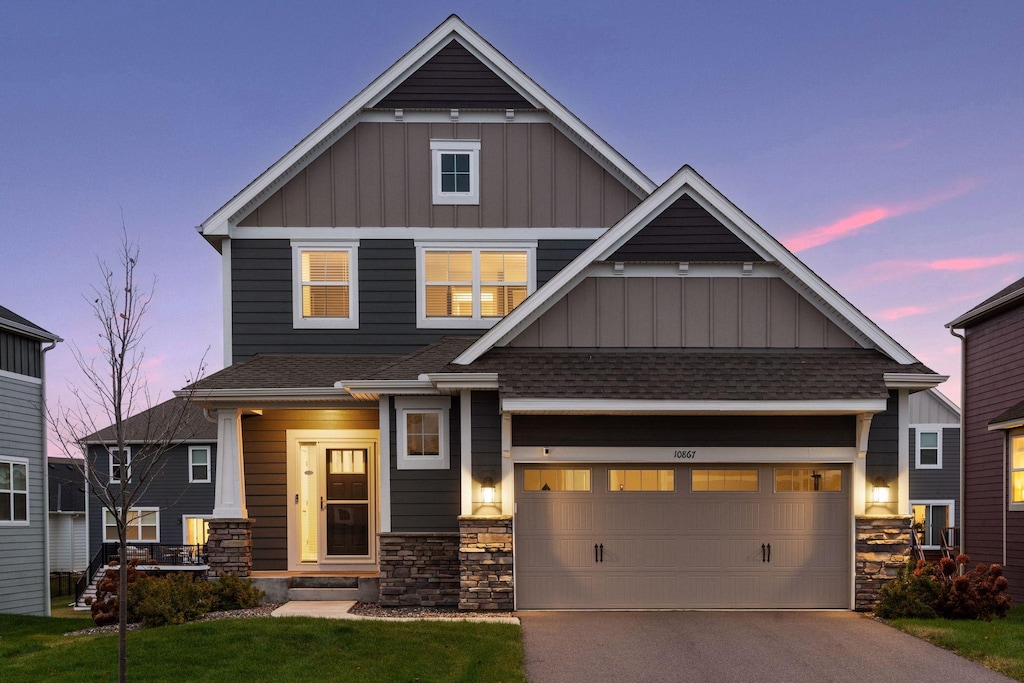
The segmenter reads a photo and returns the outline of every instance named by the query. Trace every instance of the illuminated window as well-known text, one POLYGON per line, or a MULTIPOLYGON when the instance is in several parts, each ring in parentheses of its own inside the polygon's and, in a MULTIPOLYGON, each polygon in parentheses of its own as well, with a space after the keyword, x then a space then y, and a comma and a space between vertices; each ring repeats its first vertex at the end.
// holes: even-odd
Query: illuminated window
MULTIPOLYGON (((129 508, 126 520, 126 542, 159 542, 159 508, 129 508)), ((104 510, 104 542, 118 542, 118 534, 115 516, 108 510, 104 510)))
POLYGON ((293 241, 293 328, 356 328, 358 324, 358 298, 356 276, 357 270, 355 245, 334 242, 314 243, 293 241))
POLYGON ((448 469, 450 464, 448 434, 448 428, 450 401, 448 397, 400 397, 395 399, 398 442, 398 469, 448 469))
POLYGON ((9 525, 22 525, 29 523, 28 486, 28 462, 20 460, 6 460, 0 460, 0 524, 9 525))
POLYGON ((1011 503, 1024 503, 1024 435, 1015 436, 1010 438, 1011 450, 1011 503))
POLYGON ((183 539, 185 545, 206 545, 208 540, 209 532, 209 522, 208 518, 201 516, 183 516, 183 539))
POLYGON ((123 454, 115 448, 109 448, 109 470, 110 476, 109 483, 119 483, 123 480, 130 479, 131 473, 131 447, 125 447, 123 454))
POLYGON ((439 205, 452 204, 475 205, 480 202, 479 177, 480 140, 431 140, 433 203, 439 205))
POLYGON ((550 491, 589 492, 591 488, 591 471, 587 469, 561 468, 526 468, 523 473, 524 491, 550 491))
POLYGON ((758 492, 758 471, 754 469, 701 469, 691 470, 691 491, 698 492, 758 492))
POLYGON ((189 446, 189 481, 193 483, 211 483, 211 450, 209 446, 189 446))
POLYGON ((953 508, 954 503, 951 499, 942 501, 911 501, 911 506, 914 526, 918 536, 918 540, 922 547, 935 549, 941 547, 941 536, 946 530, 954 525, 953 508))
POLYGON ((916 432, 917 439, 916 450, 916 460, 915 467, 918 469, 941 469, 942 465, 941 450, 941 432, 938 430, 931 430, 918 428, 916 432))
POLYGON ((535 246, 531 244, 525 247, 465 248, 448 248, 421 246, 419 250, 419 276, 420 282, 418 295, 419 323, 421 327, 488 327, 522 303, 534 287, 533 266, 535 246))
POLYGON ((675 490, 674 471, 670 469, 611 469, 609 473, 609 491, 638 492, 671 492, 675 490))
POLYGON ((838 469, 775 469, 775 492, 834 492, 842 490, 842 471, 838 469))

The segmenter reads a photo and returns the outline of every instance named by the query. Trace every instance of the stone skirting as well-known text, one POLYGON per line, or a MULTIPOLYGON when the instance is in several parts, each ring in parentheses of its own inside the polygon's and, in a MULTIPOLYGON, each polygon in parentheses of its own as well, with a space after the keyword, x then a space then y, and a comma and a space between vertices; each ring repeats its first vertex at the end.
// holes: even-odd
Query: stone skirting
POLYGON ((461 567, 461 583, 458 605, 461 610, 510 610, 514 609, 513 571, 512 516, 461 516, 459 520, 461 537, 459 551, 459 560, 461 567))
POLYGON ((385 606, 455 606, 459 604, 460 590, 459 547, 460 535, 456 532, 392 532, 380 534, 380 605, 385 606))
POLYGON ((856 516, 855 609, 863 611, 870 610, 878 600, 881 587, 897 576, 898 569, 906 564, 910 556, 910 530, 913 517, 904 515, 874 517, 856 516))
POLYGON ((219 576, 233 572, 242 578, 247 578, 251 575, 252 565, 252 519, 210 519, 207 546, 209 576, 219 576))

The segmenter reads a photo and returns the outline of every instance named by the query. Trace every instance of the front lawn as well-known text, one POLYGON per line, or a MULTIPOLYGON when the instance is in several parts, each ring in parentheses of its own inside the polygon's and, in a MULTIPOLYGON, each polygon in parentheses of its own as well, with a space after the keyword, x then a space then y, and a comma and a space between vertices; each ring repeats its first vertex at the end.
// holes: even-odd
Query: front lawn
POLYGON ((953 651, 1016 680, 1024 682, 1024 604, 1012 607, 1006 619, 994 619, 990 622, 980 621, 961 621, 941 619, 894 619, 887 622, 893 626, 936 645, 953 651))
MULTIPOLYGON (((215 681, 219 682, 298 681, 319 680, 368 682, 438 681, 524 682, 521 630, 517 625, 470 622, 428 622, 347 621, 304 618, 254 618, 224 620, 148 629, 129 633, 129 679, 150 682, 215 681)), ((116 681, 117 634, 64 637, 63 631, 84 627, 81 620, 0 615, 0 667, 4 683, 54 681, 99 682, 116 681)))

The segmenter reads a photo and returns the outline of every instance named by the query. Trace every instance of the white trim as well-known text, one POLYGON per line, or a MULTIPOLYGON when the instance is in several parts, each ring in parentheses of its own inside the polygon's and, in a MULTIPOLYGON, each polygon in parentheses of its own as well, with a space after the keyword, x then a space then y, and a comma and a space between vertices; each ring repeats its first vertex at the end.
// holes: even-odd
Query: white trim
POLYGON ((472 414, 471 391, 467 389, 462 389, 459 394, 460 402, 460 455, 461 477, 460 485, 461 493, 461 515, 473 515, 472 444, 472 414))
POLYGON ((246 505, 242 431, 241 418, 242 411, 237 408, 217 409, 218 432, 214 507, 212 513, 216 519, 244 519, 248 517, 246 505))
MULTIPOLYGON (((950 527, 957 527, 956 520, 955 499, 910 499, 909 506, 910 514, 913 515, 913 505, 938 506, 944 506, 948 508, 948 523, 950 527)), ((942 546, 922 544, 920 547, 924 549, 935 550, 942 546)))
POLYGON ((363 239, 409 239, 419 241, 438 240, 461 244, 469 242, 485 244, 490 241, 509 242, 549 240, 596 240, 609 230, 603 227, 430 227, 421 226, 401 227, 232 227, 231 232, 232 239, 277 239, 321 241, 345 240, 354 242, 363 239))
POLYGON ((645 413, 666 414, 784 414, 790 415, 879 413, 886 411, 886 399, 860 399, 805 401, 734 401, 728 400, 710 401, 585 399, 506 398, 501 400, 501 410, 512 413, 599 414, 641 414, 645 413))
POLYGON ((540 109, 549 111, 554 118, 556 127, 566 133, 600 164, 620 179, 633 186, 639 197, 654 191, 654 183, 460 19, 453 14, 394 64, 207 219, 199 228, 206 237, 228 234, 231 223, 243 216, 262 198, 272 193, 305 167, 324 149, 359 122, 364 109, 379 101, 454 38, 491 68, 504 80, 540 109))
POLYGON ((212 483, 212 447, 208 445, 200 445, 198 446, 188 446, 188 469, 189 483, 212 483), (200 450, 206 450, 207 461, 205 465, 207 474, 206 478, 202 479, 197 479, 193 478, 194 467, 197 465, 193 462, 194 453, 200 450))
POLYGON ((898 392, 898 481, 897 514, 910 515, 909 501, 910 495, 910 465, 909 424, 910 413, 909 404, 909 390, 901 388, 898 392))
POLYGON ((512 515, 516 513, 515 496, 515 487, 514 464, 512 457, 512 414, 507 412, 501 412, 501 464, 502 468, 501 487, 501 510, 503 515, 512 515))
POLYGON ((391 498, 390 459, 392 446, 390 436, 390 396, 384 394, 379 397, 378 415, 380 448, 378 460, 379 484, 379 521, 381 533, 391 533, 391 498))
POLYGON ((1019 298, 1024 298, 1024 285, 993 301, 983 305, 978 306, 943 326, 950 329, 962 329, 975 320, 1019 298))
MULTIPOLYGON (((119 450, 116 446, 108 446, 108 484, 121 484, 122 480, 114 478, 115 462, 114 457, 114 453, 119 450)), ((131 477, 132 450, 131 446, 126 445, 124 451, 127 455, 125 468, 127 471, 127 480, 130 481, 131 477)))
POLYGON ((512 446, 511 459, 515 464, 526 463, 590 462, 601 463, 672 463, 681 465, 707 463, 853 463, 856 459, 856 449, 852 447, 709 447, 688 445, 683 437, 677 446, 654 447, 540 446, 512 446))
POLYGON ((946 375, 912 373, 884 373, 883 378, 888 389, 909 389, 920 390, 931 389, 945 381, 950 377, 946 375))
MULTIPOLYGON (((21 493, 13 488, 13 466, 11 474, 10 488, 5 491, 11 495, 10 506, 11 520, 0 520, 0 527, 26 527, 31 525, 31 510, 33 503, 31 491, 31 463, 29 459, 20 457, 3 455, 0 459, 0 463, 7 463, 11 465, 20 465, 25 467, 25 508, 26 518, 22 520, 13 520, 14 506, 14 495, 21 493)), ((44 460, 43 468, 44 472, 47 466, 44 460)), ((47 486, 45 480, 42 485, 47 486)))
POLYGON ((990 423, 987 427, 987 431, 1006 430, 1013 429, 1019 427, 1024 426, 1024 417, 1020 418, 1017 418, 997 423, 990 423))
POLYGON ((431 139, 429 143, 431 152, 431 171, 432 201, 434 205, 478 205, 480 198, 480 157, 481 141, 477 139, 431 139), (452 191, 447 192, 442 189, 442 175, 441 158, 443 154, 468 155, 469 159, 469 191, 465 192, 452 191))
POLYGON ((415 243, 416 251, 416 281, 417 327, 421 329, 483 329, 490 328, 504 318, 498 317, 483 317, 481 313, 481 289, 482 285, 480 269, 481 254, 485 252, 525 252, 527 257, 527 301, 536 289, 537 240, 507 241, 498 241, 481 243, 469 242, 455 242, 444 240, 420 240, 415 243), (470 252, 472 261, 472 317, 428 317, 426 313, 426 301, 425 256, 427 252, 470 252))
MULTIPOLYGON (((140 528, 140 539, 126 539, 130 543, 138 543, 159 544, 161 535, 160 522, 160 508, 149 506, 129 506, 128 510, 129 514, 132 512, 142 513, 135 518, 141 520, 143 516, 149 513, 155 513, 155 520, 154 524, 148 524, 144 525, 140 524, 134 525, 140 528), (156 532, 156 539, 141 539, 141 528, 144 526, 155 526, 156 532)), ((101 528, 102 543, 108 543, 120 541, 117 537, 110 539, 106 536, 108 527, 106 515, 113 514, 110 510, 105 507, 102 509, 101 528)))
MULTIPOLYGON (((484 334, 453 362, 460 364, 470 364, 492 347, 505 345, 569 291, 582 279, 587 268, 596 261, 603 261, 685 193, 700 203, 714 208, 734 234, 791 274, 834 312, 835 319, 845 320, 878 349, 901 364, 916 363, 917 359, 825 282, 690 167, 686 165, 551 279, 532 296, 484 334)), ((939 383, 933 381, 921 386, 927 388, 939 383)))
POLYGON ((424 397, 395 397, 396 425, 396 437, 397 469, 404 470, 440 469, 445 470, 450 469, 450 436, 449 431, 450 409, 450 397, 426 396, 424 397), (419 413, 438 415, 438 442, 439 452, 435 455, 412 455, 407 452, 408 445, 406 429, 407 425, 406 415, 419 413))
MULTIPOLYGON (((452 120, 451 111, 421 110, 372 110, 362 112, 359 118, 360 122, 393 123, 397 121, 395 111, 402 111, 401 123, 435 123, 450 124, 452 120)), ((458 123, 497 123, 506 124, 511 122, 518 123, 556 123, 551 115, 543 111, 515 111, 512 121, 508 120, 506 111, 485 111, 459 110, 458 123)))
POLYGON ((458 390, 472 389, 485 390, 499 388, 498 373, 429 373, 425 375, 427 380, 440 391, 447 392, 458 390))
POLYGON ((221 285, 222 305, 222 321, 223 367, 230 367, 233 363, 233 324, 232 301, 232 248, 230 239, 221 239, 221 273, 222 281, 221 285))
POLYGON ((591 264, 585 273, 588 278, 624 277, 663 278, 731 278, 747 277, 760 278, 784 278, 784 274, 778 266, 772 263, 696 263, 680 262, 676 263, 614 262, 600 262, 591 264))
POLYGON ((41 386, 43 383, 43 379, 4 370, 0 370, 0 378, 23 382, 34 385, 41 386))
POLYGON ((64 341, 61 338, 33 325, 26 325, 5 317, 0 317, 0 329, 9 331, 21 336, 30 337, 33 341, 58 342, 64 341))
POLYGON ((914 466, 915 469, 942 469, 943 465, 943 430, 950 425, 934 424, 912 424, 908 427, 915 430, 915 438, 912 447, 915 455, 914 466), (923 464, 921 461, 921 442, 920 438, 922 433, 935 433, 937 437, 937 445, 936 447, 937 455, 935 464, 923 464))
POLYGON ((1024 501, 1013 501, 1013 476, 1014 472, 1024 471, 1024 468, 1013 468, 1013 459, 1014 441, 1018 439, 1024 441, 1024 433, 1017 434, 1009 434, 1003 439, 1004 459, 1003 475, 1004 479, 1003 488, 1006 492, 1007 505, 1004 509, 1004 535, 1006 531, 1005 526, 1005 516, 1006 510, 1017 511, 1024 510, 1024 501))
POLYGON ((292 293, 293 329, 359 329, 359 297, 358 242, 340 241, 321 241, 291 240, 292 258, 292 293), (349 306, 348 317, 307 317, 303 315, 302 276, 302 256, 303 252, 344 252, 348 254, 349 279, 347 283, 349 298, 349 306))

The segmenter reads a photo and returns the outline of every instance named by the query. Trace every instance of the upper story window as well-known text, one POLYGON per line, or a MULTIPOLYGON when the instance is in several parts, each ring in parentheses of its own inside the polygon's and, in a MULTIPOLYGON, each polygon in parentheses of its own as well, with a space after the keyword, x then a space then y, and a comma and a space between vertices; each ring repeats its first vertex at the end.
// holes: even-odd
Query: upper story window
POLYGON ((318 243, 293 241, 293 328, 314 328, 349 329, 358 327, 357 249, 355 244, 349 243, 327 242, 318 243))
POLYGON ((1010 503, 1024 504, 1024 433, 1010 437, 1011 494, 1010 503))
POLYGON ((433 204, 479 204, 479 162, 480 140, 431 140, 433 204))
POLYGON ((0 463, 0 524, 7 525, 23 525, 29 523, 28 510, 28 461, 3 459, 0 463))
MULTIPOLYGON (((159 508, 151 507, 141 507, 139 508, 130 508, 125 518, 126 534, 126 541, 133 542, 159 542, 159 508)), ((117 518, 109 510, 104 510, 104 542, 118 542, 117 518)))
POLYGON ((120 483, 130 478, 131 474, 131 447, 126 447, 122 453, 117 448, 109 448, 109 470, 110 476, 109 483, 120 483))
POLYGON ((209 446, 190 446, 188 450, 189 456, 189 479, 190 483, 211 483, 211 450, 209 446))
POLYGON ((941 429, 931 429, 921 426, 916 429, 916 451, 915 468, 920 469, 941 469, 942 465, 941 440, 941 429))
POLYGON ((527 245, 496 245, 492 247, 477 247, 434 245, 420 245, 418 252, 418 321, 420 327, 473 328, 488 327, 519 305, 534 289, 535 242, 527 245))

